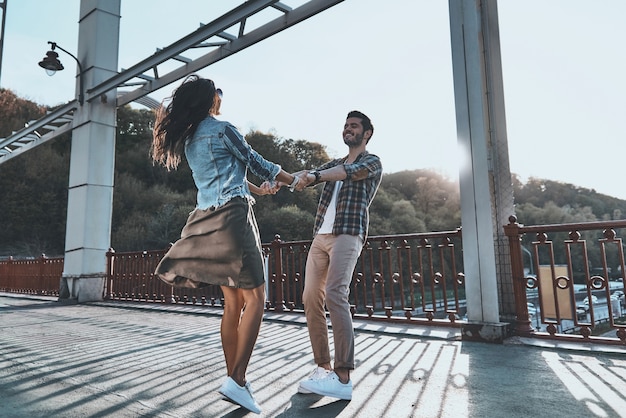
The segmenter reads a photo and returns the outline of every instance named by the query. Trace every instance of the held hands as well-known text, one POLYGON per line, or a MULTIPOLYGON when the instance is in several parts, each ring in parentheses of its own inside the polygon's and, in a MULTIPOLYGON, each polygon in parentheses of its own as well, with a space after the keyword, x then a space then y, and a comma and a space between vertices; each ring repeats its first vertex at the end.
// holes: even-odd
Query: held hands
POLYGON ((292 190, 301 191, 305 188, 313 183, 316 179, 314 175, 310 175, 308 170, 304 170, 294 173, 293 172, 294 177, 294 181, 290 187, 292 190))
POLYGON ((273 194, 271 195, 276 194, 276 192, 280 189, 281 185, 280 182, 272 181, 264 181, 259 187, 262 195, 273 194))
POLYGON ((290 183, 280 181, 272 182, 266 181, 259 187, 263 190, 263 194, 274 194, 282 187, 287 187, 291 191, 301 191, 315 181, 315 175, 309 175, 309 170, 305 170, 297 172, 291 174, 293 177, 293 181, 290 183))
POLYGON ((302 185, 302 189, 311 185, 316 182, 316 176, 312 174, 311 175, 309 170, 306 170, 300 173, 300 182, 302 185))
POLYGON ((308 175, 308 171, 304 170, 293 174, 296 179, 297 177, 297 181, 294 178, 293 189, 297 191, 301 191, 309 185, 311 184, 311 182, 308 175))

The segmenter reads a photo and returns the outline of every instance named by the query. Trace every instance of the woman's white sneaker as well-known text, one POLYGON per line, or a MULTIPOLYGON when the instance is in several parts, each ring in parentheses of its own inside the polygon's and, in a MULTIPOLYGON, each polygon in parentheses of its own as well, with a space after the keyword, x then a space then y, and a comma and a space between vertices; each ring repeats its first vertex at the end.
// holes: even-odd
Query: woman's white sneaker
POLYGON ((219 389, 219 393, 226 397, 237 404, 257 414, 261 413, 260 407, 256 401, 249 383, 246 383, 243 387, 238 385, 231 377, 228 377, 219 389))

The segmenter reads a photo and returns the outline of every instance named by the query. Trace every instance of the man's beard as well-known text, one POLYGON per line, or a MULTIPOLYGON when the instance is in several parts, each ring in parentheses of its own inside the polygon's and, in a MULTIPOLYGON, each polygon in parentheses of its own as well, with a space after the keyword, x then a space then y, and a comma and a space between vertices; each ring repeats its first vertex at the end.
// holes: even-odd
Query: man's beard
POLYGON ((363 141, 363 134, 357 134, 355 135, 351 135, 350 138, 346 138, 346 136, 344 136, 344 143, 350 147, 357 147, 361 145, 363 141))

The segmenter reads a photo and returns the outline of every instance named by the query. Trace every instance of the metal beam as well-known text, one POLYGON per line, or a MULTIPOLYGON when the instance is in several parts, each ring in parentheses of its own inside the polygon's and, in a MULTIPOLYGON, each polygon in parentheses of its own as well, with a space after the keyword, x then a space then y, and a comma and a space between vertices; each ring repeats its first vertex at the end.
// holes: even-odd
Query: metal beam
MULTIPOLYGON (((153 68, 169 60, 174 60, 179 55, 199 44, 203 41, 245 20, 249 17, 263 10, 277 2, 277 0, 257 0, 253 1, 249 1, 230 11, 212 22, 200 28, 167 47, 141 61, 130 68, 112 77, 100 84, 94 87, 87 92, 87 99, 88 101, 119 86, 153 68)), ((151 89, 145 93, 148 94, 156 89, 151 89)))
POLYGON ((22 153, 46 142, 72 129, 72 116, 78 105, 78 101, 74 100, 37 120, 29 123, 28 126, 6 138, 0 138, 0 165, 22 153), (25 145, 17 147, 15 143, 21 143, 25 145), (49 131, 43 134, 39 131, 49 131))
MULTIPOLYGON (((217 47, 212 51, 188 63, 145 84, 141 87, 118 98, 118 106, 122 106, 185 77, 187 75, 207 67, 227 57, 313 16, 345 0, 312 0, 295 9, 286 12, 281 16, 269 22, 246 34, 242 34, 238 37, 217 47)), ((243 24, 252 11, 243 9, 231 16, 225 15, 175 43, 164 49, 158 54, 143 61, 119 75, 126 81, 132 79, 129 76, 146 71, 154 66, 164 62, 162 54, 171 59, 190 48, 194 48, 201 45, 203 41, 214 36, 223 37, 223 29, 231 27, 238 23, 243 24), (203 38, 196 42, 199 38, 203 38)), ((106 87, 104 83, 94 88, 94 95, 99 87, 106 87)), ((263 3, 272 3, 265 0, 263 3)))
MULTIPOLYGON (((127 93, 118 94, 117 101, 118 107, 134 102, 141 102, 143 97, 194 72, 198 71, 263 40, 344 1, 345 0, 311 0, 294 9, 277 0, 249 0, 195 31, 127 69, 86 91, 84 100, 91 101, 119 87, 141 86, 127 93), (283 14, 247 33, 244 31, 246 20, 267 8, 283 14), (215 47, 212 51, 196 59, 180 59, 185 51, 201 47, 215 47), (167 63, 179 63, 184 62, 182 66, 161 76, 158 71, 158 66, 167 63), (226 31, 239 24, 237 36, 226 31), (216 42, 204 42, 213 37, 230 40, 216 42), (148 76, 146 72, 151 72, 154 76, 148 76)), ((71 114, 79 104, 75 100, 47 115, 32 125, 6 138, 0 138, 0 165, 16 155, 11 145, 19 141, 24 142, 24 138, 43 126, 54 123, 57 118, 71 114)), ((20 153, 46 142, 67 131, 57 129, 46 134, 36 141, 30 141, 28 146, 20 147, 20 153)), ((151 101, 149 107, 155 104, 151 101)))

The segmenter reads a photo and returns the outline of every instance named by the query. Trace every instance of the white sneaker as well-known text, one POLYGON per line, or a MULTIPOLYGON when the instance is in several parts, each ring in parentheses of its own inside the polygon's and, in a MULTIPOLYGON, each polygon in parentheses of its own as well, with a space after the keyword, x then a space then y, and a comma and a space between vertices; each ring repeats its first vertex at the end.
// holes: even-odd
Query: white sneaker
POLYGON ((303 383, 308 381, 311 380, 317 380, 325 378, 325 377, 333 371, 329 370, 328 370, 318 366, 311 374, 307 379, 300 382, 298 388, 298 393, 307 394, 313 393, 303 387, 303 383))
POLYGON ((246 382, 245 386, 240 386, 230 377, 228 377, 219 389, 219 393, 235 403, 257 414, 261 413, 260 407, 255 399, 251 388, 249 382, 246 382))
POLYGON ((300 387, 307 391, 320 395, 332 397, 344 400, 351 400, 352 396, 352 384, 351 380, 347 383, 341 383, 338 376, 335 372, 330 372, 324 377, 315 380, 309 379, 300 382, 300 387))

